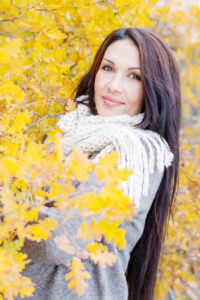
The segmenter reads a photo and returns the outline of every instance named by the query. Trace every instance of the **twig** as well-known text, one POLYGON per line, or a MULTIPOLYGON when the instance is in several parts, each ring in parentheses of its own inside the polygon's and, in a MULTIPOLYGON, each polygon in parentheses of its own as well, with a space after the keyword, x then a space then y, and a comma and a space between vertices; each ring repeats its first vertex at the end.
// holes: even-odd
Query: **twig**
POLYGON ((60 113, 58 114, 52 114, 54 115, 47 114, 47 115, 42 117, 42 118, 31 124, 22 132, 25 133, 31 128, 38 124, 40 122, 47 118, 54 118, 64 114, 60 113))
POLYGON ((9 35, 2 33, 0 33, 0 35, 6 37, 11 37, 9 35))
POLYGON ((17 18, 15 17, 11 19, 0 19, 0 22, 12 22, 17 18))
POLYGON ((49 115, 49 108, 50 104, 49 99, 49 92, 47 95, 46 101, 47 111, 47 115, 49 115))

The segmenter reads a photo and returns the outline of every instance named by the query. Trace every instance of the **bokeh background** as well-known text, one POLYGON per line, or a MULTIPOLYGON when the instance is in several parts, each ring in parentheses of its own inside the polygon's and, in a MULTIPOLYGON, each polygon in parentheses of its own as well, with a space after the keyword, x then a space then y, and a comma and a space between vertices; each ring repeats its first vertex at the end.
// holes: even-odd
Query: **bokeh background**
MULTIPOLYGON (((20 244, 6 248, 5 240, 10 237, 12 219, 6 223, 4 217, 5 202, 15 208, 15 200, 11 200, 10 191, 5 193, 4 186, 14 179, 19 170, 16 166, 27 150, 30 154, 29 159, 36 160, 40 142, 45 140, 47 135, 53 142, 54 136, 54 127, 60 115, 74 109, 75 105, 72 98, 72 93, 79 80, 89 67, 101 42, 111 31, 120 27, 135 26, 149 28, 160 36, 170 45, 179 63, 181 80, 183 104, 183 111, 181 137, 181 155, 179 191, 174 208, 174 217, 170 222, 163 258, 160 265, 155 293, 155 299, 200 299, 199 282, 200 252, 200 222, 199 218, 200 204, 200 92, 200 0, 176 0, 56 0, 1 0, 0 7, 0 157, 8 159, 0 165, 0 173, 8 176, 0 178, 1 199, 6 198, 0 212, 2 217, 0 227, 0 277, 6 276, 12 267, 11 277, 17 278, 18 287, 14 287, 12 280, 7 280, 7 285, 0 280, 0 294, 7 293, 8 300, 23 287, 24 295, 28 290, 29 281, 20 284, 23 280, 19 273, 24 265, 20 256, 16 257, 16 253, 20 253, 20 244), (31 142, 32 150, 26 148, 31 142)), ((23 181, 17 181, 13 193, 20 189, 27 189, 23 181)), ((19 233, 23 236, 21 228, 19 233)))

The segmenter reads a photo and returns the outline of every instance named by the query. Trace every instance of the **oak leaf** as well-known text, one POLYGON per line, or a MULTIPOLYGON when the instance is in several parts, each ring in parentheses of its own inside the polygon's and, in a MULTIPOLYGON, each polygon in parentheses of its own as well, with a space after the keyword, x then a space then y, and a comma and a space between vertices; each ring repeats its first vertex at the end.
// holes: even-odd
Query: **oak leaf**
POLYGON ((80 260, 74 258, 72 261, 70 267, 69 265, 70 272, 65 275, 65 280, 69 280, 68 287, 72 289, 72 293, 74 293, 78 295, 79 296, 83 294, 88 285, 85 280, 91 278, 91 275, 86 271, 84 266, 80 260))

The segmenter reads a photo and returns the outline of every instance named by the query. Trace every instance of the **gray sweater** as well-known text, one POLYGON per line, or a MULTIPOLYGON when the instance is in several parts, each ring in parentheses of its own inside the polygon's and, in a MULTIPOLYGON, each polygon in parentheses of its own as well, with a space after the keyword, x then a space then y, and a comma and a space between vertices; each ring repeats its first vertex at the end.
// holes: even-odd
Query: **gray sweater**
MULTIPOLYGON (((67 283, 64 279, 65 274, 68 272, 68 268, 63 265, 70 261, 72 257, 58 248, 54 241, 55 236, 62 234, 63 229, 59 225, 59 221, 56 229, 53 232, 51 238, 37 242, 26 240, 23 250, 33 262, 28 264, 22 274, 29 277, 35 284, 35 290, 32 297, 22 299, 43 300, 92 300, 127 300, 128 296, 128 289, 125 274, 128 264, 131 250, 132 250, 141 236, 144 228, 145 220, 162 178, 163 174, 156 171, 150 175, 148 196, 140 198, 140 205, 136 216, 132 218, 132 222, 128 223, 124 222, 122 227, 126 230, 126 242, 124 250, 119 250, 113 243, 109 244, 103 239, 103 243, 108 246, 108 250, 113 252, 118 258, 112 267, 103 268, 95 264, 89 259, 82 261, 87 271, 91 274, 91 278, 87 280, 88 287, 83 295, 79 297, 71 292, 67 287, 67 283)), ((70 234, 75 236, 82 219, 78 217, 65 223, 66 228, 70 234)), ((91 175, 89 179, 78 188, 83 192, 91 192, 94 185, 95 176, 91 175)), ((58 221, 61 213, 53 207, 49 209, 49 216, 58 221)), ((14 299, 18 300, 21 299, 19 296, 14 299)))

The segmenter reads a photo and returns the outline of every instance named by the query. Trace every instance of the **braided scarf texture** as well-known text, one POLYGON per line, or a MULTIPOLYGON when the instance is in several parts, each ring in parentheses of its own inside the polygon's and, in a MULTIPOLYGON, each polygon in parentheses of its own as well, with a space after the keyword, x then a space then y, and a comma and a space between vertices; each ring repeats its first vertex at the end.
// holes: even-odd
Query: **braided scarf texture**
MULTIPOLYGON (((131 200, 135 203, 136 207, 139 207, 139 202, 142 195, 147 196, 149 185, 149 176, 156 168, 159 172, 163 172, 165 167, 169 167, 173 159, 173 153, 171 152, 167 143, 160 135, 152 131, 134 127, 141 122, 144 114, 141 113, 132 117, 126 114, 108 117, 91 114, 88 106, 79 103, 76 110, 66 114, 59 119, 56 126, 62 130, 63 134, 61 142, 64 155, 69 155, 73 149, 79 149, 90 155, 97 154, 93 160, 97 164, 100 157, 104 157, 105 154, 114 150, 119 153, 118 168, 121 170, 126 167, 134 172, 129 177, 127 181, 121 181, 119 187, 123 189, 125 195, 129 196, 131 200)), ((82 95, 76 100, 87 100, 88 95, 82 95)))

